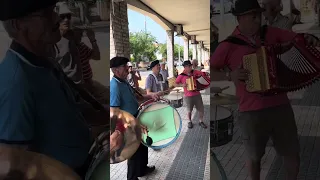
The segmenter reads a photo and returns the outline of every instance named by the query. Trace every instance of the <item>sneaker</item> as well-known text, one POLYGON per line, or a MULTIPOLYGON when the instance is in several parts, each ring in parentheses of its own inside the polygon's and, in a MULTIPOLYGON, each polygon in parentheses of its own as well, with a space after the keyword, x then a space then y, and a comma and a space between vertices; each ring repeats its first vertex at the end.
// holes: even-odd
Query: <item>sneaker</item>
POLYGON ((202 123, 204 122, 199 122, 199 124, 202 128, 206 129, 207 128, 206 124, 202 123))
POLYGON ((138 176, 141 177, 145 176, 155 171, 155 166, 147 166, 144 171, 142 175, 143 176, 138 176))
POLYGON ((191 122, 188 123, 188 128, 191 128, 189 129, 193 128, 193 123, 191 122))

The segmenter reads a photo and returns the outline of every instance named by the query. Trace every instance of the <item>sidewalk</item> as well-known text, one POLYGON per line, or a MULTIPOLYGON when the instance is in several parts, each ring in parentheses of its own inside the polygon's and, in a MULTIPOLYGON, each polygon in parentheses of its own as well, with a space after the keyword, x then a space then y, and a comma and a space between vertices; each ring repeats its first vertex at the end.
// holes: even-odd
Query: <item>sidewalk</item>
MULTIPOLYGON (((156 165, 156 172, 146 177, 139 179, 144 180, 166 180, 164 179, 173 180, 209 180, 209 156, 208 152, 209 134, 209 127, 205 130, 198 126, 197 121, 197 115, 193 114, 194 125, 193 129, 187 129, 187 114, 186 107, 184 106, 177 109, 182 119, 182 130, 180 135, 176 142, 172 145, 159 151, 155 151, 149 148, 149 165, 156 165)), ((126 180, 127 165, 126 161, 121 163, 111 165, 110 176, 111 180, 126 180)), ((203 92, 202 96, 205 108, 205 116, 204 121, 209 126, 210 97, 208 92, 203 92)))

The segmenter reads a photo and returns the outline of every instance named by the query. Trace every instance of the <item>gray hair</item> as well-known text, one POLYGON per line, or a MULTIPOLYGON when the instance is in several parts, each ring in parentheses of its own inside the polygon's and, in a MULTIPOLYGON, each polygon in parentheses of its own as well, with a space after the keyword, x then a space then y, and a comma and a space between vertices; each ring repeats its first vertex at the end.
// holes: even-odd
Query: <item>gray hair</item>
POLYGON ((15 20, 16 19, 12 19, 8 20, 2 22, 4 28, 8 34, 10 38, 15 38, 18 32, 16 31, 18 31, 16 27, 14 26, 15 20))

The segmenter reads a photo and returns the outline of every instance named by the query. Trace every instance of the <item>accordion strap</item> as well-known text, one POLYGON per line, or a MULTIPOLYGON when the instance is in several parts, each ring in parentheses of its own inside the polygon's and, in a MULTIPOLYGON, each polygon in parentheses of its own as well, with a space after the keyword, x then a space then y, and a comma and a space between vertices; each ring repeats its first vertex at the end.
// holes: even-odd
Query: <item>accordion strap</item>
MULTIPOLYGON (((256 47, 253 44, 249 43, 246 41, 235 36, 229 36, 224 40, 219 43, 227 42, 238 45, 247 46, 256 47)), ((261 28, 260 35, 261 45, 264 45, 265 41, 265 39, 267 31, 267 25, 263 25, 261 28)))

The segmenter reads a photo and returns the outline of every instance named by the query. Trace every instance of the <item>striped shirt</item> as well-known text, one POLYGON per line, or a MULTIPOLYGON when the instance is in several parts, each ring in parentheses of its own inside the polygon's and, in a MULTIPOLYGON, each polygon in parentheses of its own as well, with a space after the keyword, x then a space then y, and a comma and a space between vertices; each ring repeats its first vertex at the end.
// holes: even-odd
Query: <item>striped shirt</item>
POLYGON ((80 59, 82 67, 83 79, 84 81, 89 80, 91 80, 93 76, 92 69, 90 64, 90 60, 93 52, 93 50, 86 45, 82 41, 78 47, 80 55, 80 59))
POLYGON ((290 19, 290 18, 279 13, 272 23, 270 23, 266 20, 267 25, 269 25, 273 27, 277 27, 277 28, 289 30, 291 31, 292 29, 293 23, 290 19))

